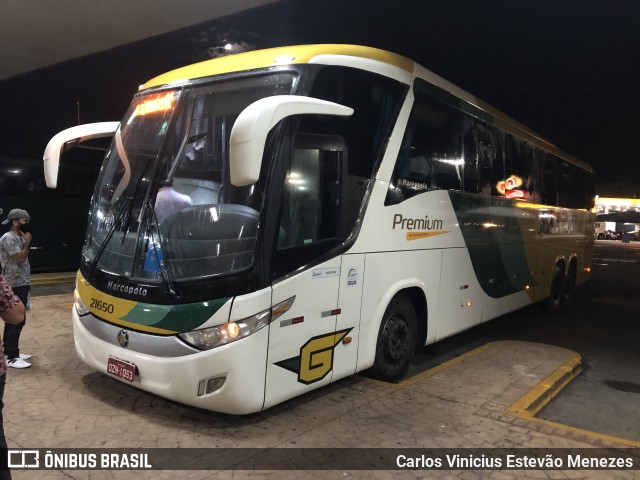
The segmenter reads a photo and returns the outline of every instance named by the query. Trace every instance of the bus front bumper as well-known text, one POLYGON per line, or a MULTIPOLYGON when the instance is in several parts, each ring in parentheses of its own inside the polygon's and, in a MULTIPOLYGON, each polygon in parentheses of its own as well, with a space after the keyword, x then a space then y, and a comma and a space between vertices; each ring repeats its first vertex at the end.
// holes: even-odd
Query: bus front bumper
MULTIPOLYGON (((268 337, 268 326, 250 336, 233 343, 207 351, 192 351, 179 356, 158 356, 135 351, 133 345, 119 346, 117 339, 122 327, 109 325, 94 317, 81 319, 73 308, 73 326, 75 347, 80 359, 88 365, 110 377, 145 391, 188 405, 224 413, 237 414, 247 414, 262 410, 264 402, 264 390, 268 337), (114 363, 128 365, 135 374, 132 382, 118 377, 113 368, 114 363), (108 337, 100 338, 92 333, 85 325, 87 321, 101 323, 100 329, 112 332, 108 337)), ((155 336, 134 332, 139 336, 143 336, 152 341, 155 336)))

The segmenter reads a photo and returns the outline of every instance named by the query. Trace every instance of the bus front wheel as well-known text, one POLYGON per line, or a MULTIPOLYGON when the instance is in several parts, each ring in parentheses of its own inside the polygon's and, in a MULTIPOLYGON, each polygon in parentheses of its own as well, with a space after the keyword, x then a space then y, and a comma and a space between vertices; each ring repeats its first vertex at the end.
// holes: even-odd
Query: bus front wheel
POLYGON ((369 372, 372 377, 385 381, 397 381, 405 375, 415 352, 417 324, 414 306, 406 296, 399 294, 393 298, 385 311, 378 334, 374 364, 369 372))

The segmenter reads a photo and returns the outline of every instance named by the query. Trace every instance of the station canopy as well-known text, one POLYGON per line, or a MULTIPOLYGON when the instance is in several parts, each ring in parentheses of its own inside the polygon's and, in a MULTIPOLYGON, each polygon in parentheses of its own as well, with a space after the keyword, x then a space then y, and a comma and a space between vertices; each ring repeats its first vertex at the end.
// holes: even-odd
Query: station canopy
POLYGON ((277 2, 278 0, 117 0, 102 1, 96 0, 10 1, 1 1, 0 14, 0 81, 60 63, 196 25, 236 14, 277 2))

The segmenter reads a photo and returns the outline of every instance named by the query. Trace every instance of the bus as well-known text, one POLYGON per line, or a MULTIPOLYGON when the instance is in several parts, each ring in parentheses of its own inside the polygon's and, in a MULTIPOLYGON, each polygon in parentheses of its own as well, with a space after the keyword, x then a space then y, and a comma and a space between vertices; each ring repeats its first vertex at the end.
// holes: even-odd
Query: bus
MULTIPOLYGON (((25 209, 32 217, 31 227, 33 236, 29 256, 32 273, 51 272, 73 272, 79 268, 82 248, 87 224, 87 213, 91 196, 104 153, 94 149, 88 150, 86 144, 83 148, 74 149, 65 154, 61 168, 59 189, 53 190, 46 188, 41 158, 35 157, 0 154, 0 220, 4 220, 11 209, 18 208, 25 209)), ((9 225, 0 227, 0 236, 9 230, 9 225)))
POLYGON ((77 354, 91 367, 140 389, 187 405, 232 414, 255 413, 360 371, 386 381, 397 381, 406 373, 416 349, 540 300, 555 310, 570 298, 571 289, 589 279, 594 238, 594 171, 502 113, 403 56, 373 48, 349 45, 306 45, 247 52, 194 64, 159 76, 141 85, 122 121, 73 127, 52 137, 43 157, 48 185, 55 186, 60 151, 91 137, 114 136, 96 183, 76 286, 73 326, 77 354))

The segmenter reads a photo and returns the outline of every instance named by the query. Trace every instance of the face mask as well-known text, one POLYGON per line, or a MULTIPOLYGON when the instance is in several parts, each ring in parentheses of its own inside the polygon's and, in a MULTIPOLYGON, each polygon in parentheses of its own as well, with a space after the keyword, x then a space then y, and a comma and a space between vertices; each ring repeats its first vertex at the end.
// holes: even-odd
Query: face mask
POLYGON ((19 228, 23 233, 27 233, 30 232, 30 224, 26 223, 28 224, 21 224, 20 223, 19 228))

